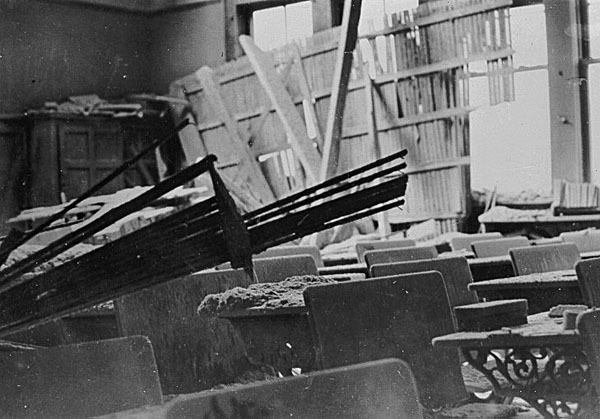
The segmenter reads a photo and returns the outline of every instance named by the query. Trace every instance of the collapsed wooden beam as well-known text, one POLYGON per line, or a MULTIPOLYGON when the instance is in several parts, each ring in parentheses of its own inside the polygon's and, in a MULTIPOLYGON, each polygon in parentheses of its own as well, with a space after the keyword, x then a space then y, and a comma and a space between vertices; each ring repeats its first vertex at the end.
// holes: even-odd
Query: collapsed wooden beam
MULTIPOLYGON (((0 278, 5 287, 0 293, 0 336, 5 335, 126 294, 228 261, 237 259, 238 265, 246 265, 248 242, 253 253, 258 253, 270 247, 383 211, 403 204, 407 181, 404 162, 395 162, 407 155, 404 150, 280 200, 240 217, 232 212, 231 201, 225 196, 208 199, 138 230, 38 276, 15 278, 11 275, 0 278), (232 222, 240 228, 229 229, 223 225, 232 222), (247 238, 239 240, 240 232, 245 229, 249 232, 241 234, 247 238), (358 186, 359 192, 351 193, 358 186)), ((215 194, 227 193, 221 185, 215 188, 215 194)), ((22 265, 30 265, 31 260, 25 260, 22 265)), ((210 173, 218 179, 217 171, 210 173)))
MULTIPOLYGON (((176 120, 188 118, 196 123, 188 125, 179 132, 179 138, 185 157, 186 163, 190 165, 203 158, 209 154, 202 139, 198 130, 197 120, 190 107, 179 102, 170 104, 171 113, 176 120)), ((263 205, 253 194, 246 183, 238 181, 240 179, 233 179, 225 173, 220 173, 229 190, 243 207, 249 210, 255 209, 263 205)), ((170 84, 169 95, 173 97, 179 98, 182 103, 186 98, 186 91, 185 86, 177 82, 170 84)), ((203 175, 194 181, 196 186, 205 186, 212 190, 212 184, 209 178, 203 175)))
POLYGON ((251 187, 253 191, 264 204, 274 201, 275 197, 255 157, 248 144, 247 139, 242 138, 236 123, 227 108, 220 91, 220 86, 214 77, 214 73, 211 68, 204 66, 195 73, 198 78, 203 89, 204 95, 215 113, 218 119, 223 122, 229 138, 223 138, 223 142, 228 142, 231 148, 240 160, 237 167, 240 178, 251 187))
POLYGON ((306 172, 308 179, 313 184, 317 182, 321 157, 308 135, 305 123, 298 112, 289 94, 277 73, 271 56, 258 48, 247 34, 240 37, 240 42, 261 84, 265 90, 281 120, 288 138, 295 153, 306 172))
POLYGON ((319 174, 319 180, 323 181, 336 173, 339 157, 340 143, 342 136, 342 129, 343 115, 352 65, 353 53, 356 45, 361 6, 362 0, 345 0, 344 6, 339 45, 337 51, 336 65, 334 71, 332 89, 326 127, 322 157, 319 174))

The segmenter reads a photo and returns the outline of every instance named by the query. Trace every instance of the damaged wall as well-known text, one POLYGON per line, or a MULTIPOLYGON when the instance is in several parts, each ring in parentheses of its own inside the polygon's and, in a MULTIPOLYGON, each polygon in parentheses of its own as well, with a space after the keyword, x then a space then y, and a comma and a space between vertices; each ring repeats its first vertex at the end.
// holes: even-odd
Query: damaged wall
POLYGON ((150 90, 159 93, 164 93, 168 91, 170 83, 179 78, 196 70, 204 65, 216 66, 225 62, 225 50, 224 13, 222 3, 217 1, 164 12, 149 16, 149 26, 152 39, 150 53, 151 66, 150 71, 150 90))
POLYGON ((50 100, 59 101, 70 95, 96 93, 102 97, 118 97, 128 92, 149 90, 149 54, 150 44, 145 23, 147 17, 103 8, 51 3, 39 1, 23 1, 0 0, 0 13, 2 20, 0 27, 0 65, 4 82, 0 84, 0 113, 21 112, 29 107, 37 107, 50 100))

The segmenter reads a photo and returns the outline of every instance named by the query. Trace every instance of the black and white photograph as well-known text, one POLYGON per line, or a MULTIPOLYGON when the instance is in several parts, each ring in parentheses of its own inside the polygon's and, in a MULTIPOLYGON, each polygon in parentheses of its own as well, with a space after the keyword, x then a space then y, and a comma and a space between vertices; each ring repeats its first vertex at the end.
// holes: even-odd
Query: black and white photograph
POLYGON ((198 419, 499 419, 600 418, 600 0, 0 0, 0 418, 198 419))

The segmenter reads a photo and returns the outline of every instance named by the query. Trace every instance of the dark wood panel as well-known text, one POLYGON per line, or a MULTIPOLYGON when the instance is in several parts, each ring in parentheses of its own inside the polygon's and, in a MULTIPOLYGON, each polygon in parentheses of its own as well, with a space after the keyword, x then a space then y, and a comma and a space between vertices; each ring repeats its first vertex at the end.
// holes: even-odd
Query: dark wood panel
POLYGON ((27 196, 24 185, 27 183, 26 134, 24 126, 18 121, 14 121, 10 125, 0 121, 1 128, 0 133, 0 195, 3 199, 0 199, 0 235, 4 235, 8 230, 4 223, 9 218, 17 214, 22 206, 26 203, 27 196))

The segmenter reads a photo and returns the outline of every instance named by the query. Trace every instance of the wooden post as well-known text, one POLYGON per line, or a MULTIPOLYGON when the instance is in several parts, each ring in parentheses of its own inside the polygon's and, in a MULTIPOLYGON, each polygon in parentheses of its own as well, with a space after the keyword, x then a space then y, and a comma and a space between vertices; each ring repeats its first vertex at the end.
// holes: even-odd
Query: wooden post
MULTIPOLYGON (((179 137, 187 164, 191 165, 208 154, 200 137, 196 124, 195 123, 187 126, 179 132, 179 137)), ((172 114, 177 123, 187 117, 194 122, 197 122, 189 106, 175 103, 169 105, 172 114)), ((176 83, 171 83, 169 90, 169 95, 173 97, 177 97, 182 99, 186 99, 183 87, 176 83)))
POLYGON ((319 154, 308 136, 305 123, 298 112, 288 92, 276 72, 272 57, 257 47, 249 36, 241 35, 240 42, 257 76, 280 118, 293 149, 305 170, 310 183, 316 183, 321 159, 319 154))
MULTIPOLYGON (((382 156, 378 135, 375 110, 374 106, 373 87, 373 80, 369 77, 368 64, 363 64, 363 75, 365 96, 366 114, 369 140, 372 145, 374 158, 375 160, 379 160, 382 156)), ((376 217, 378 224, 378 232, 381 237, 388 237, 391 233, 391 228, 390 226, 387 212, 381 212, 376 215, 376 217)))
POLYGON ((323 140, 315 108, 314 98, 313 98, 307 76, 302 62, 302 58, 299 45, 294 45, 294 59, 296 62, 296 66, 298 73, 298 79, 301 91, 304 98, 303 103, 303 107, 305 111, 305 119, 309 119, 313 125, 316 132, 316 136, 315 140, 321 149, 323 146, 323 140))
POLYGON ((225 61, 230 61, 241 57, 243 54, 239 44, 237 40, 240 33, 249 33, 244 24, 244 20, 240 18, 237 7, 239 3, 235 0, 223 0, 224 26, 224 42, 225 52, 224 50, 225 61))
POLYGON ((335 174, 337 168, 342 126, 343 114, 352 63, 354 49, 356 45, 359 20, 362 0, 345 0, 340 35, 340 40, 337 52, 336 65, 334 72, 331 96, 324 141, 323 156, 318 179, 322 181, 335 174))
POLYGON ((268 184, 248 144, 247 140, 243 139, 238 129, 237 124, 229 112, 220 92, 220 86, 215 79, 213 71, 211 68, 205 66, 196 72, 196 74, 202 86, 205 97, 216 114, 218 119, 224 123, 229 138, 223 138, 223 141, 230 144, 232 153, 236 154, 240 161, 238 168, 240 173, 240 177, 249 185, 264 204, 272 202, 275 200, 273 193, 268 184))
POLYGON ((581 22, 581 1, 544 0, 546 16, 546 27, 548 46, 548 65, 551 141, 551 167, 553 179, 563 179, 573 182, 589 181, 590 168, 587 102, 587 81, 580 65, 584 54, 584 45, 582 34, 582 26, 588 22, 581 22))

